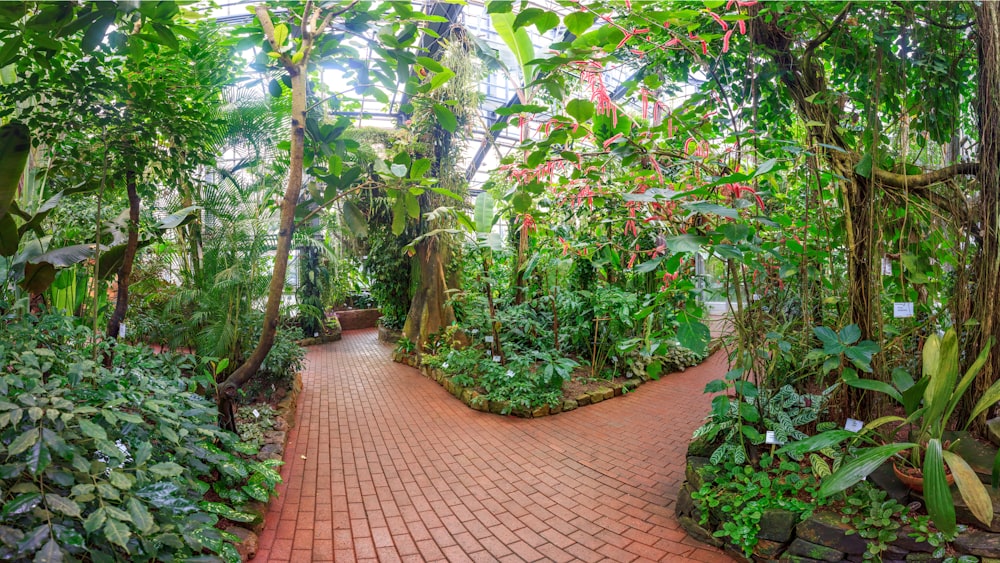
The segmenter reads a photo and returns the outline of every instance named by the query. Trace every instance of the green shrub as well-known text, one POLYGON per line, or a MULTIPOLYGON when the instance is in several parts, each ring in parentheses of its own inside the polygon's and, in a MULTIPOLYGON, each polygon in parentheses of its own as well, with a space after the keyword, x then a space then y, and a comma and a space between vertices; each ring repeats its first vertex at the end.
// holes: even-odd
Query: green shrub
POLYGON ((232 543, 236 538, 215 527, 221 515, 230 520, 247 521, 253 518, 233 502, 206 502, 205 495, 215 481, 248 497, 266 500, 280 479, 273 466, 240 458, 238 437, 218 428, 216 405, 193 391, 212 383, 203 365, 196 377, 185 377, 180 368, 192 366, 191 356, 154 355, 148 348, 118 345, 111 369, 91 360, 92 333, 64 317, 50 315, 0 326, 0 360, 6 368, 0 379, 0 444, 5 458, 0 470, 0 560, 170 561, 214 554, 228 561, 240 561, 232 543))

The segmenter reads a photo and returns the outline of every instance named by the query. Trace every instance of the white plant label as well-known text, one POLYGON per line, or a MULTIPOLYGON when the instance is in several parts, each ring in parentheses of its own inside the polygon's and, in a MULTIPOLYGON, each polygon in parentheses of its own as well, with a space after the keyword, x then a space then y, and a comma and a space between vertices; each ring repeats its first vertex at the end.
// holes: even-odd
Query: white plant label
POLYGON ((783 445, 777 440, 774 431, 766 431, 765 444, 783 445))
POLYGON ((500 363, 502 359, 501 356, 497 355, 494 355, 492 358, 494 362, 499 363, 500 363))
POLYGON ((848 418, 845 424, 845 430, 853 432, 857 432, 861 430, 864 425, 863 421, 855 419, 848 418))
POLYGON ((889 257, 883 257, 882 262, 882 274, 887 276, 891 276, 893 272, 892 271, 892 263, 889 257))
POLYGON ((260 416, 260 414, 258 410, 257 409, 253 409, 252 412, 255 418, 259 418, 260 416))
POLYGON ((895 318, 914 317, 914 306, 913 302, 895 302, 893 305, 893 313, 895 318))
POLYGON ((485 336, 484 339, 486 343, 493 343, 494 339, 492 335, 487 335, 489 336, 485 336))

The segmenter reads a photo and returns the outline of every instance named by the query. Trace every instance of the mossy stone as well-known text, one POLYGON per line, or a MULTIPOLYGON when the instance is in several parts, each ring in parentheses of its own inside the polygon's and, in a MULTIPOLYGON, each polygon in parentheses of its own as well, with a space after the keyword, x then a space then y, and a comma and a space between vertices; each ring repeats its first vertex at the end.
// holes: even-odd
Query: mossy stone
POLYGON ((786 552, 791 555, 796 555, 822 561, 827 561, 833 563, 841 561, 844 557, 844 552, 840 551, 836 549, 812 543, 797 537, 789 546, 786 552))

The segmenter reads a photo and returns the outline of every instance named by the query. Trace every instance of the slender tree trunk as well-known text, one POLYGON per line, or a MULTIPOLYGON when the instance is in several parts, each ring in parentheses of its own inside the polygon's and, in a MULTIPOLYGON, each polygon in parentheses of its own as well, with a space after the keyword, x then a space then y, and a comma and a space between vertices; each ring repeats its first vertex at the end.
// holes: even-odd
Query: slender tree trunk
POLYGON ((130 278, 138 248, 139 217, 140 211, 140 200, 137 190, 135 168, 129 167, 126 171, 126 187, 129 204, 129 217, 127 241, 123 257, 123 262, 117 274, 117 295, 115 308, 109 319, 106 332, 107 337, 111 339, 117 339, 129 305, 129 290, 130 278))
MULTIPOLYGON (((303 56, 298 63, 293 63, 282 54, 282 60, 290 76, 292 97, 290 143, 290 161, 288 181, 281 204, 277 244, 260 339, 256 347, 244 363, 231 374, 219 385, 217 398, 220 414, 220 427, 235 431, 235 402, 239 389, 254 376, 273 346, 277 328, 295 222, 295 214, 303 179, 305 129, 307 106, 307 68, 310 48, 316 34, 325 27, 327 20, 317 27, 319 11, 308 1, 302 18, 303 56)), ((273 48, 277 50, 279 46, 275 42, 274 27, 266 8, 256 7, 256 13, 273 48)))
MULTIPOLYGON (((978 321, 966 339, 965 361, 969 364, 996 334, 1000 326, 1000 308, 996 305, 1000 290, 1000 189, 1000 3, 989 1, 975 5, 978 36, 978 115, 980 138, 978 183, 980 188, 979 220, 980 238, 971 279, 975 280, 972 316, 978 321)), ((966 400, 962 406, 963 412, 969 414, 974 403, 992 383, 1000 379, 1000 350, 995 346, 987 362, 976 378, 972 392, 966 394, 966 400)), ((973 430, 982 433, 985 428, 985 414, 974 423, 973 430)))

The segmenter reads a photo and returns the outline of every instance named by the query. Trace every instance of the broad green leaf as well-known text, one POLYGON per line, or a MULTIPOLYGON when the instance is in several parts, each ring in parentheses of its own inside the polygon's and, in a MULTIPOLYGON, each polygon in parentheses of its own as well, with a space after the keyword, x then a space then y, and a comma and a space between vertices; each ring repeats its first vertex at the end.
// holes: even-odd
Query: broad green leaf
POLYGON ((664 243, 668 249, 675 253, 695 253, 699 251, 702 245, 708 242, 708 237, 689 234, 682 234, 664 238, 664 243))
POLYGON ((531 81, 533 74, 529 62, 535 58, 533 42, 524 28, 514 29, 513 25, 516 17, 513 13, 491 13, 490 15, 494 30, 501 38, 514 56, 522 73, 525 85, 531 81))
POLYGON ((398 178, 406 178, 408 170, 406 165, 402 164, 393 164, 390 166, 390 170, 393 175, 398 178))
POLYGON ((75 501, 53 493, 47 493, 44 500, 47 507, 52 510, 74 518, 80 518, 82 514, 80 505, 75 501))
MULTIPOLYGON (((929 425, 939 425, 944 422, 942 418, 951 399, 952 393, 955 389, 957 374, 958 350, 957 333, 951 328, 940 341, 938 352, 938 365, 934 367, 934 372, 924 393, 925 405, 928 409, 925 414, 923 426, 925 429, 929 425)), ((932 339, 930 337, 925 345, 930 344, 932 339)))
POLYGON ((823 326, 813 327, 813 331, 816 336, 822 343, 827 351, 840 347, 840 342, 837 334, 830 328, 823 326))
POLYGON ((953 535, 956 531, 956 517, 952 494, 946 480, 941 441, 935 437, 928 441, 925 453, 923 469, 925 498, 928 513, 936 528, 947 535, 953 535))
POLYGON ((36 492, 32 492, 19 495, 5 504, 0 512, 4 518, 19 515, 30 511, 40 504, 42 500, 42 495, 36 492))
POLYGON ((446 68, 432 76, 430 80, 430 90, 432 91, 437 89, 453 78, 455 76, 455 72, 446 68))
POLYGON ((516 213, 524 213, 530 210, 532 207, 533 200, 530 194, 523 191, 518 191, 513 195, 511 202, 516 213))
POLYGON ((173 462, 161 462, 149 467, 149 470, 153 473, 165 477, 173 477, 181 475, 184 471, 183 467, 173 462))
POLYGON ((289 34, 289 30, 288 26, 283 23, 274 26, 274 43, 278 46, 279 50, 283 47, 287 39, 289 34))
POLYGON ((86 419, 80 419, 78 422, 80 429, 86 436, 96 440, 107 440, 108 438, 107 434, 102 427, 86 419))
POLYGON ((777 453, 788 453, 794 455, 802 455, 836 445, 847 439, 857 437, 856 433, 846 430, 830 430, 804 440, 789 443, 779 449, 777 453))
MULTIPOLYGON (((981 352, 974 363, 967 372, 955 393, 955 396, 947 414, 949 415, 953 411, 959 400, 972 381, 985 364, 994 340, 990 337, 987 347, 981 352)), ((973 408, 966 427, 981 414, 986 411, 994 404, 1000 400, 1000 380, 992 384, 982 395, 973 408)))
POLYGON ((450 133, 454 133, 457 127, 457 119, 450 109, 446 106, 439 103, 435 103, 432 108, 436 118, 441 127, 450 133))
POLYGON ((27 468, 32 475, 38 475, 44 471, 50 465, 52 460, 51 453, 47 445, 42 441, 36 441, 29 450, 27 457, 26 464, 27 468))
POLYGON ((104 529, 105 538, 111 543, 119 546, 124 549, 128 549, 128 541, 132 534, 125 523, 115 519, 108 519, 105 524, 104 529))
POLYGON ((162 219, 157 223, 156 227, 162 230, 178 228, 187 224, 199 218, 202 206, 193 205, 179 210, 162 219))
POLYGON ((569 115, 574 118, 577 122, 582 123, 587 121, 594 115, 595 109, 594 103, 588 100, 582 99, 573 99, 568 102, 566 106, 566 110, 569 115))
POLYGON ((708 344, 711 338, 709 327, 699 321, 692 319, 681 319, 677 331, 677 341, 684 347, 700 355, 707 353, 708 348, 708 344))
POLYGON ((832 475, 823 481, 818 492, 819 497, 825 497, 842 491, 852 486, 866 477, 896 453, 914 447, 913 443, 903 443, 901 444, 894 444, 859 450, 857 455, 849 462, 845 464, 832 475))
POLYGON ((133 497, 128 500, 128 514, 138 530, 144 533, 148 533, 153 529, 155 522, 152 516, 143 503, 133 497))
POLYGON ((494 218, 494 202, 492 196, 487 192, 482 192, 476 197, 474 216, 474 222, 477 233, 486 234, 492 230, 494 218))
POLYGON ((663 260, 663 257, 659 257, 651 260, 646 261, 634 267, 633 271, 637 273, 646 273, 654 271, 657 269, 663 260))
POLYGON ((870 154, 865 154, 855 167, 854 169, 857 174, 861 176, 866 178, 870 178, 872 174, 872 170, 873 162, 872 158, 870 154))
POLYGON ((368 233, 368 224, 365 216, 353 201, 349 200, 345 200, 343 204, 343 217, 345 225, 358 237, 366 237, 368 233))
POLYGON ((428 70, 436 73, 444 71, 445 67, 439 62, 429 57, 423 56, 419 56, 416 58, 416 62, 428 70))
POLYGON ((398 193, 394 203, 392 223, 391 229, 394 235, 399 236, 405 230, 406 224, 406 204, 404 194, 398 193))
POLYGON ((994 514, 992 502, 990 496, 976 473, 962 457, 948 450, 942 450, 942 456, 953 476, 960 493, 966 504, 975 517, 989 527, 992 523, 994 514))
POLYGON ((430 170, 432 162, 427 158, 421 158, 412 163, 409 173, 409 178, 414 179, 420 179, 430 170))
POLYGON ((36 428, 30 428, 12 441, 7 451, 8 456, 15 456, 21 454, 35 444, 39 437, 39 430, 36 428))
POLYGON ((859 378, 852 378, 844 377, 844 381, 850 386, 855 388, 882 392, 888 395, 898 402, 902 403, 902 397, 896 389, 890 385, 884 382, 876 380, 859 378))
POLYGON ((692 202, 683 204, 683 207, 702 214, 713 214, 733 219, 738 218, 738 211, 730 207, 704 201, 702 202, 692 202))
POLYGON ((0 217, 0 256, 11 257, 17 253, 20 240, 19 230, 13 215, 8 214, 0 217))
POLYGON ((31 144, 29 130, 25 125, 15 122, 10 122, 0 127, 0 218, 7 215, 16 195, 19 183, 25 167, 31 144))
POLYGON ((578 36, 587 31, 593 25, 594 17, 590 12, 574 11, 564 16, 563 21, 569 32, 576 36, 578 36))
POLYGON ((848 345, 852 345, 860 339, 861 335, 861 331, 857 324, 851 324, 842 328, 839 332, 839 338, 841 342, 848 345))
POLYGON ((63 553, 55 538, 49 538, 48 542, 45 543, 40 550, 36 552, 33 561, 35 563, 61 563, 63 560, 63 553))
POLYGON ((501 13, 507 13, 512 11, 513 0, 489 0, 486 5, 486 10, 488 14, 501 13))
POLYGON ((420 215, 420 206, 419 201, 415 195, 409 191, 405 191, 403 194, 405 201, 408 217, 412 219, 419 219, 420 215))
POLYGON ((84 530, 92 534, 103 526, 107 519, 106 512, 100 508, 90 514, 84 521, 84 530))

